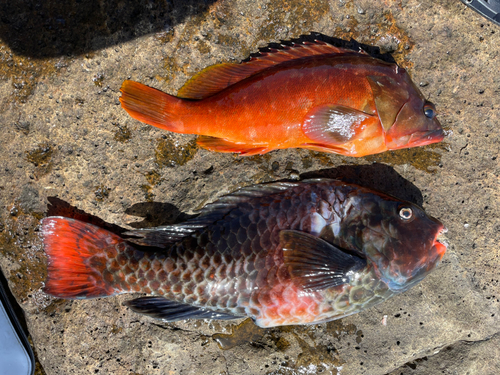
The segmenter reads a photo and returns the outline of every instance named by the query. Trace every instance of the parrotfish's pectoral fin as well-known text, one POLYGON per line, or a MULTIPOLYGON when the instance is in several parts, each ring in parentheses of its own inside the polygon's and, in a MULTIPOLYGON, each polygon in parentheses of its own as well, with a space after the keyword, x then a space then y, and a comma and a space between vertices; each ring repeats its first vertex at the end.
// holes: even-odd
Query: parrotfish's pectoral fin
POLYGON ((352 140, 361 129, 363 121, 372 116, 372 115, 347 107, 335 105, 323 105, 315 108, 308 113, 302 125, 303 132, 315 143, 326 145, 342 145, 352 140))
POLYGON ((162 297, 143 297, 124 302, 124 305, 130 307, 132 311, 148 316, 159 319, 163 319, 170 322, 187 319, 207 319, 228 320, 241 318, 243 316, 238 316, 226 313, 222 313, 204 308, 196 307, 188 304, 184 304, 172 301, 162 297))
POLYGON ((238 153, 242 156, 251 156, 259 154, 264 154, 272 150, 267 147, 259 146, 248 144, 244 144, 236 143, 219 138, 215 137, 205 136, 199 136, 197 140, 197 144, 202 147, 211 151, 219 152, 234 153, 238 153))
POLYGON ((292 278, 299 285, 308 290, 317 291, 326 289, 340 285, 349 281, 349 272, 359 270, 366 266, 366 261, 359 257, 347 253, 324 240, 304 232, 289 230, 284 230, 280 232, 280 244, 284 253, 284 262, 288 267, 292 278))

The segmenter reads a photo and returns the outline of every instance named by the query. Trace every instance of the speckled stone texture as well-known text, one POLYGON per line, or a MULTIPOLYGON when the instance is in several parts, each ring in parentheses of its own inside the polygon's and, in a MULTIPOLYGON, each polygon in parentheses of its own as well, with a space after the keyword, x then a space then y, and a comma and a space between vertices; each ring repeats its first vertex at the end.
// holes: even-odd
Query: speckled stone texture
POLYGON ((38 374, 317 374, 500 374, 499 343, 500 320, 499 253, 499 170, 500 76, 499 71, 500 29, 458 1, 438 0, 280 1, 258 0, 180 1, 28 1, 14 0, 0 4, 0 207, 0 265, 24 313, 38 359, 38 374), (176 222, 221 195, 244 185, 298 177, 339 177, 416 202, 447 225, 449 249, 441 265, 418 286, 360 314, 325 324, 252 331, 230 322, 191 321, 168 324, 135 314, 121 304, 131 296, 81 301, 67 301, 50 298, 41 291, 47 268, 39 236, 39 220, 47 214, 47 197, 56 197, 108 222, 129 228, 176 222), (263 156, 242 158, 229 154, 215 154, 196 147, 193 136, 167 133, 132 120, 119 106, 119 89, 123 80, 132 79, 174 94, 193 75, 213 63, 243 60, 261 47, 317 32, 322 40, 354 40, 375 54, 375 46, 407 69, 424 94, 435 103, 448 136, 442 144, 356 159, 301 150, 275 151, 263 156), (222 341, 215 333, 236 333, 222 341))

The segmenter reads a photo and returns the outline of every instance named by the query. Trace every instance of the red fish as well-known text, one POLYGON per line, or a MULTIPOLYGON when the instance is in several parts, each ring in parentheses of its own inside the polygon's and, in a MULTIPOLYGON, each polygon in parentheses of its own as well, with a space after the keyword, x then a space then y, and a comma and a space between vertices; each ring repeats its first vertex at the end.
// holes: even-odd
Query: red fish
POLYGON ((240 64, 226 63, 209 67, 193 77, 178 93, 175 97, 133 81, 124 81, 120 100, 123 108, 134 118, 145 123, 174 132, 200 135, 197 144, 207 149, 220 152, 235 152, 244 155, 263 154, 275 149, 302 148, 358 157, 385 151, 430 144, 443 140, 444 133, 437 119, 434 105, 426 100, 404 69, 371 57, 365 53, 335 47, 324 42, 297 44, 266 53, 240 64))
POLYGON ((45 291, 53 296, 72 299, 110 296, 122 293, 142 292, 155 295, 127 301, 126 305, 136 312, 170 321, 193 318, 228 319, 251 317, 260 327, 324 322, 359 312, 411 287, 423 279, 440 261, 447 247, 436 239, 444 229, 442 224, 414 205, 368 189, 334 180, 318 179, 299 182, 284 182, 258 185, 242 189, 204 208, 200 215, 184 223, 163 227, 130 231, 117 235, 94 225, 63 217, 49 217, 43 220, 42 230, 44 247, 48 258, 48 274, 45 291))

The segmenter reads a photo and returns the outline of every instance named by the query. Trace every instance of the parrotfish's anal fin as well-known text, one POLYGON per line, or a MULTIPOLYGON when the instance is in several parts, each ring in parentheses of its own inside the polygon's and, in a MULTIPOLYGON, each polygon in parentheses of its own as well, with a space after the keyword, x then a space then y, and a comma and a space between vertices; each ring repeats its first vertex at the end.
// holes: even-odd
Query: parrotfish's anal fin
POLYGON ((318 55, 324 55, 367 54, 361 51, 355 51, 336 47, 320 40, 313 42, 295 43, 291 45, 283 45, 281 49, 270 49, 269 52, 260 52, 258 56, 252 57, 247 61, 240 63, 224 63, 208 67, 194 76, 181 88, 177 94, 179 98, 199 99, 203 99, 213 95, 234 84, 260 72, 272 66, 278 65, 285 62, 318 55))
POLYGON ((197 140, 197 144, 202 147, 211 151, 231 153, 238 153, 242 156, 251 156, 259 154, 264 154, 272 150, 264 146, 260 146, 234 143, 221 138, 206 136, 199 136, 197 140))
POLYGON ((280 244, 283 250, 285 266, 287 265, 291 276, 297 284, 308 290, 317 291, 323 290, 343 284, 349 281, 349 272, 359 270, 366 266, 366 260, 351 254, 345 252, 324 240, 307 233, 293 230, 284 230, 280 232, 280 244))
POLYGON ((156 89, 133 81, 127 80, 124 81, 120 90, 122 94, 119 100, 122 106, 132 118, 153 126, 163 129, 180 133, 186 133, 182 121, 177 114, 178 109, 183 105, 182 100, 156 89))
POLYGON ((171 322, 186 319, 207 319, 228 320, 241 318, 243 316, 238 316, 226 313, 217 312, 209 309, 196 307, 191 305, 174 302, 162 297, 143 297, 124 302, 124 305, 130 307, 132 311, 148 316, 159 319, 163 319, 171 322))
POLYGON ((97 226, 76 220, 62 217, 49 217, 42 220, 42 230, 44 249, 48 258, 47 281, 43 291, 56 297, 70 299, 103 297, 117 294, 123 291, 118 285, 114 285, 113 280, 105 277, 107 256, 117 254, 116 246, 124 242, 119 236, 97 226))

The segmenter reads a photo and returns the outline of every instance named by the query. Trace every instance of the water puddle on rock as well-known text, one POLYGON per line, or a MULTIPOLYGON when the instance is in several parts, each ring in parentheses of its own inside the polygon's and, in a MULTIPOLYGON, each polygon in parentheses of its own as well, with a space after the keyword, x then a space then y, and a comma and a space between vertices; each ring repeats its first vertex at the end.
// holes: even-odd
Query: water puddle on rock
POLYGON ((442 166, 441 160, 443 151, 448 151, 449 145, 446 143, 441 142, 423 147, 417 147, 391 151, 389 151, 379 154, 367 156, 364 158, 369 161, 386 164, 391 166, 408 164, 415 168, 428 173, 435 174, 442 166))
POLYGON ((251 319, 246 319, 241 323, 237 325, 232 327, 232 334, 226 334, 218 333, 211 336, 216 342, 221 350, 227 350, 246 343, 256 341, 262 338, 266 330, 255 325, 251 319))

